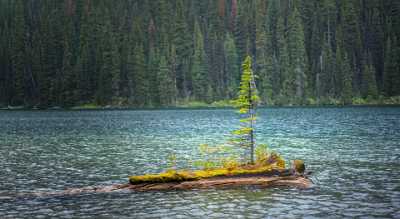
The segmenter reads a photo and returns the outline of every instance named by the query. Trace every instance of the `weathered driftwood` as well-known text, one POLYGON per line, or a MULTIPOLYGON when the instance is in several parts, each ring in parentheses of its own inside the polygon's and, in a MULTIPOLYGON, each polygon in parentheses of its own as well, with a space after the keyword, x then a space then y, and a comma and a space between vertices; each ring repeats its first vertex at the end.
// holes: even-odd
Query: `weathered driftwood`
POLYGON ((311 181, 303 176, 242 176, 238 177, 218 177, 198 180, 196 181, 188 181, 172 183, 157 183, 139 184, 126 186, 124 189, 129 189, 137 191, 164 190, 181 190, 196 189, 219 188, 228 188, 244 186, 272 187, 277 186, 292 186, 302 188, 307 188, 311 186, 311 181))

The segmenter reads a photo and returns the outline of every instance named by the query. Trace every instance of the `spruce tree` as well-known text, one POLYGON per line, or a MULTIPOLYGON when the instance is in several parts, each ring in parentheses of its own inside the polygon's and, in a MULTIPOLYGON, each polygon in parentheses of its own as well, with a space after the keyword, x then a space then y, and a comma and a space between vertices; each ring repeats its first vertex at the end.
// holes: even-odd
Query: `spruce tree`
POLYGON ((134 48, 133 66, 133 70, 134 78, 133 83, 135 84, 134 89, 134 97, 133 95, 134 104, 139 107, 143 107, 147 105, 149 100, 148 93, 148 79, 146 73, 145 57, 143 45, 141 44, 136 44, 134 48))
POLYGON ((236 93, 236 89, 239 83, 240 79, 240 74, 238 62, 238 56, 234 40, 231 34, 227 34, 224 44, 225 56, 225 65, 226 69, 225 70, 227 74, 227 90, 228 96, 229 98, 233 98, 236 93))
POLYGON ((191 72, 193 80, 193 93, 196 99, 204 101, 211 101, 206 98, 207 86, 209 82, 208 77, 208 73, 206 65, 206 55, 204 49, 204 42, 203 37, 198 23, 196 20, 195 25, 194 39, 195 45, 194 52, 192 60, 193 60, 191 72))
POLYGON ((174 104, 175 88, 174 84, 174 80, 171 75, 169 67, 165 55, 162 55, 160 59, 159 69, 158 70, 157 77, 158 87, 160 102, 161 106, 170 106, 174 104))
POLYGON ((190 65, 189 67, 190 60, 190 56, 192 53, 192 42, 191 35, 189 32, 186 15, 185 5, 183 0, 177 0, 176 4, 175 25, 174 39, 174 43, 176 47, 177 63, 176 75, 177 83, 177 87, 179 91, 180 97, 188 97, 189 88, 188 86, 190 75, 190 65))
POLYGON ((375 68, 373 66, 371 62, 371 58, 370 57, 367 61, 366 59, 366 64, 364 64, 363 75, 362 93, 364 98, 367 98, 367 100, 372 100, 377 98, 378 94, 376 82, 375 72, 375 68))
POLYGON ((64 79, 64 81, 62 87, 61 102, 61 106, 67 106, 65 107, 73 106, 76 102, 77 98, 77 94, 75 93, 76 89, 76 73, 74 70, 72 62, 72 56, 73 58, 72 49, 70 43, 66 38, 64 44, 65 44, 64 48, 63 63, 62 72, 64 79))
POLYGON ((287 89, 289 89, 288 94, 290 99, 292 99, 292 102, 299 104, 303 103, 305 97, 306 81, 306 73, 305 75, 306 67, 306 55, 304 43, 304 35, 300 14, 295 6, 294 9, 289 17, 288 23, 289 27, 288 40, 288 52, 289 56, 290 68, 287 79, 285 78, 286 82, 288 85, 287 89))
POLYGON ((353 91, 352 87, 353 81, 353 73, 352 73, 350 65, 349 60, 346 53, 344 53, 342 69, 343 80, 342 83, 342 87, 341 99, 343 104, 347 105, 352 104, 352 102, 353 94, 352 96, 353 91))
POLYGON ((13 69, 14 73, 13 82, 13 92, 11 105, 23 105, 25 102, 25 59, 26 33, 26 29, 24 9, 23 0, 17 0, 15 4, 15 10, 16 14, 14 18, 14 33, 13 50, 14 48, 12 59, 13 69))
POLYGON ((399 77, 400 66, 397 61, 399 52, 398 54, 399 49, 396 49, 397 41, 395 37, 391 37, 389 36, 387 41, 386 43, 385 52, 384 73, 384 92, 386 96, 392 96, 399 95, 400 93, 398 86, 400 86, 400 75, 399 77))
POLYGON ((254 136, 254 125, 256 118, 256 108, 260 100, 258 96, 258 92, 256 88, 255 78, 253 72, 251 68, 252 65, 250 56, 247 56, 242 65, 243 72, 242 73, 239 92, 238 97, 235 101, 235 104, 238 109, 239 114, 243 115, 243 118, 239 121, 241 121, 241 127, 233 132, 237 137, 234 142, 242 147, 250 150, 250 163, 254 164, 255 139, 254 136))

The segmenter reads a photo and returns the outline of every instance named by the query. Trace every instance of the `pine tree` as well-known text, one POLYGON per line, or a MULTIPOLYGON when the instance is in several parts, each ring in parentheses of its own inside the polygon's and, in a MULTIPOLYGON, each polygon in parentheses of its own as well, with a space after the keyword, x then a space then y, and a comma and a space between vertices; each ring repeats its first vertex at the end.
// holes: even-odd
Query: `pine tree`
POLYGON ((288 80, 286 80, 290 68, 289 63, 289 59, 287 45, 285 37, 285 32, 286 34, 283 18, 279 18, 277 22, 277 50, 274 55, 278 60, 278 64, 279 68, 274 68, 278 71, 273 71, 272 74, 273 95, 275 98, 275 100, 280 100, 280 103, 282 103, 282 99, 284 99, 284 96, 289 96, 287 95, 288 87, 288 80))
POLYGON ((203 37, 198 23, 196 20, 195 25, 195 34, 194 39, 195 45, 193 57, 192 59, 193 61, 191 72, 193 80, 193 93, 196 99, 209 102, 210 100, 206 98, 207 86, 209 82, 208 77, 208 73, 206 65, 206 55, 204 49, 204 42, 203 37))
POLYGON ((287 80, 288 87, 287 88, 289 97, 296 103, 300 103, 300 104, 304 102, 306 85, 306 73, 305 75, 306 67, 306 56, 304 42, 304 35, 300 14, 295 6, 292 13, 289 17, 288 23, 289 27, 288 40, 288 50, 290 66, 290 70, 288 76, 285 80, 287 80))
POLYGON ((347 105, 352 104, 352 100, 353 96, 352 95, 353 91, 352 87, 353 81, 352 82, 353 73, 352 73, 350 65, 349 60, 346 53, 344 53, 342 69, 342 73, 343 77, 342 86, 341 101, 342 99, 343 104, 347 105))
POLYGON ((75 70, 77 78, 76 79, 76 90, 77 100, 79 100, 79 102, 88 102, 90 99, 88 87, 88 82, 89 84, 88 78, 90 73, 89 70, 89 46, 86 41, 81 41, 80 46, 80 53, 77 59, 77 62, 75 66, 75 70))
POLYGON ((364 65, 363 74, 363 78, 362 91, 363 97, 369 99, 367 100, 376 99, 378 95, 377 87, 376 83, 375 70, 372 64, 371 63, 371 59, 370 57, 366 60, 366 64, 364 65))
POLYGON ((398 72, 400 71, 400 66, 397 61, 396 46, 396 39, 395 37, 392 41, 392 37, 389 37, 386 43, 385 52, 384 73, 384 92, 386 96, 393 96, 398 95, 400 94, 398 86, 400 86, 400 77, 398 72))
POLYGON ((144 52, 143 45, 139 44, 136 44, 134 48, 135 52, 134 53, 133 63, 134 62, 133 66, 134 82, 135 86, 134 87, 134 97, 133 95, 134 104, 139 107, 143 107, 147 105, 149 100, 148 93, 148 79, 146 74, 145 57, 144 52))
POLYGON ((236 49, 235 43, 233 37, 229 34, 227 34, 224 44, 225 56, 225 63, 226 63, 225 67, 226 69, 228 82, 227 83, 227 89, 228 97, 232 99, 235 94, 236 96, 236 91, 235 91, 239 83, 240 79, 240 75, 238 61, 238 55, 236 49))
POLYGON ((17 0, 15 6, 16 16, 15 14, 14 23, 15 28, 14 31, 13 52, 12 61, 14 73, 14 79, 13 88, 14 92, 11 104, 14 105, 21 105, 25 104, 25 57, 26 35, 26 27, 24 13, 24 9, 23 0, 17 0))
POLYGON ((111 25, 108 21, 104 27, 104 35, 102 53, 102 65, 100 74, 98 82, 98 88, 96 98, 98 103, 102 105, 109 104, 116 98, 120 97, 120 89, 119 85, 120 81, 120 71, 118 59, 118 52, 114 37, 111 30, 111 25))
POLYGON ((272 62, 272 58, 273 52, 267 54, 267 39, 266 26, 264 21, 265 15, 265 1, 257 1, 256 6, 257 4, 256 15, 256 73, 258 77, 258 87, 261 92, 260 95, 264 103, 270 104, 272 96, 271 76, 272 68, 271 70, 272 62))
POLYGON ((322 61, 321 65, 322 65, 320 77, 319 76, 320 82, 320 87, 318 88, 320 96, 317 97, 320 98, 328 98, 332 96, 333 95, 334 87, 333 75, 335 71, 335 61, 332 50, 331 45, 325 42, 323 46, 322 53, 322 61))
POLYGON ((76 89, 76 73, 74 70, 72 63, 72 55, 73 57, 71 45, 66 38, 65 42, 63 60, 62 75, 63 73, 64 80, 62 88, 61 100, 61 105, 67 107, 72 106, 76 103, 77 99, 77 94, 75 93, 76 89))
POLYGON ((190 67, 189 65, 190 61, 189 59, 192 52, 192 46, 191 42, 192 42, 191 36, 189 32, 188 25, 186 21, 184 1, 178 0, 176 3, 175 27, 174 40, 174 44, 176 45, 177 63, 176 77, 177 81, 177 87, 181 98, 182 97, 188 97, 189 91, 190 71, 190 67))
POLYGON ((352 0, 348 0, 350 1, 345 1, 341 2, 342 7, 343 25, 343 36, 345 44, 346 51, 351 64, 352 69, 354 74, 353 79, 354 90, 358 93, 360 91, 361 79, 361 74, 360 76, 361 69, 358 68, 358 66, 361 66, 361 61, 362 57, 361 50, 361 40, 360 27, 359 20, 357 16, 359 14, 356 7, 356 1, 352 0))
POLYGON ((254 152, 255 148, 254 131, 254 123, 256 119, 256 107, 260 101, 256 87, 255 82, 255 78, 251 68, 251 57, 247 56, 242 65, 243 72, 241 77, 240 88, 237 100, 235 102, 236 106, 239 110, 238 109, 238 113, 242 114, 244 118, 240 120, 241 122, 241 128, 232 132, 238 137, 233 141, 237 144, 245 148, 250 149, 250 163, 254 165, 254 152))
POLYGON ((278 55, 278 51, 282 40, 284 38, 284 34, 283 19, 279 12, 280 8, 280 1, 278 0, 272 0, 268 2, 268 4, 265 22, 266 40, 266 50, 268 54, 274 54, 278 55))
POLYGON ((155 106, 160 105, 160 100, 158 96, 159 95, 159 91, 157 89, 158 85, 157 76, 159 69, 159 56, 157 50, 156 52, 154 46, 150 44, 150 47, 148 55, 147 70, 148 77, 149 95, 148 93, 149 103, 147 103, 151 106, 155 106))
POLYGON ((160 100, 160 104, 163 106, 170 106, 174 104, 175 88, 174 84, 174 80, 171 75, 166 58, 164 55, 160 57, 160 62, 157 76, 158 86, 159 96, 160 100))
POLYGON ((161 55, 165 57, 175 92, 173 99, 188 100, 199 99, 207 101, 234 98, 236 85, 240 82, 241 62, 248 54, 254 57, 254 70, 258 77, 257 83, 262 100, 275 104, 304 104, 306 100, 335 98, 350 103, 352 97, 367 97, 376 85, 379 94, 388 98, 400 95, 400 63, 399 29, 400 2, 392 0, 388 1, 278 0, 220 0, 188 1, 184 0, 124 1, 119 2, 79 0, 52 1, 48 0, 38 1, 7 0, 0 3, 0 104, 46 107, 57 105, 71 106, 97 100, 105 104, 131 104, 139 106, 161 105, 157 80, 161 55), (203 40, 202 50, 196 43, 196 36, 200 34, 203 40), (366 62, 364 56, 367 51, 371 54, 371 61, 366 62), (366 81, 373 81, 370 72, 375 72, 375 85, 366 81), (176 57, 169 56, 174 46, 176 57), (139 97, 137 91, 145 96, 139 97), (145 61, 139 64, 137 59, 145 61))

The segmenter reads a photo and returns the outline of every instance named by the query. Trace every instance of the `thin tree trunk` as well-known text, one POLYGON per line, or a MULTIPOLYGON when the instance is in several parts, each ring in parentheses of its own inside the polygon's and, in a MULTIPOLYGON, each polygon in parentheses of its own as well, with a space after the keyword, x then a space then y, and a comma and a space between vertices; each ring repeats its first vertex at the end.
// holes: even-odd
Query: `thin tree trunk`
POLYGON ((254 114, 253 110, 254 108, 252 98, 252 91, 251 93, 252 87, 252 81, 250 81, 249 84, 249 105, 250 123, 250 144, 251 150, 250 154, 251 158, 251 164, 254 164, 254 141, 253 124, 253 118, 254 114))

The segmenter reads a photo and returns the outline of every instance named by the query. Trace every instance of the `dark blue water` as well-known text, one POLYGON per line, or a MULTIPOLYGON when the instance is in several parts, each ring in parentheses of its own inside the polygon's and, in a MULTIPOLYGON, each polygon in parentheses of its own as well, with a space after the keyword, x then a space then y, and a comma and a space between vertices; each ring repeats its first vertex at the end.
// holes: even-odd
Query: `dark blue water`
POLYGON ((313 171, 312 179, 316 183, 313 188, 305 190, 290 188, 274 188, 270 189, 240 188, 233 189, 157 192, 118 192, 102 194, 84 194, 69 196, 39 196, 29 195, 35 192, 48 192, 93 185, 110 185, 116 183, 126 183, 128 175, 158 172, 167 168, 167 156, 172 153, 177 154, 179 167, 188 167, 189 163, 199 158, 198 145, 202 143, 223 143, 229 136, 229 132, 237 126, 237 116, 233 110, 162 110, 140 111, 0 111, 0 218, 39 218, 43 217, 72 218, 111 218, 203 218, 256 218, 269 217, 274 218, 323 217, 339 218, 344 217, 400 217, 400 107, 359 107, 355 108, 283 108, 261 109, 257 126, 257 141, 266 143, 288 160, 304 159, 308 169, 313 171))

